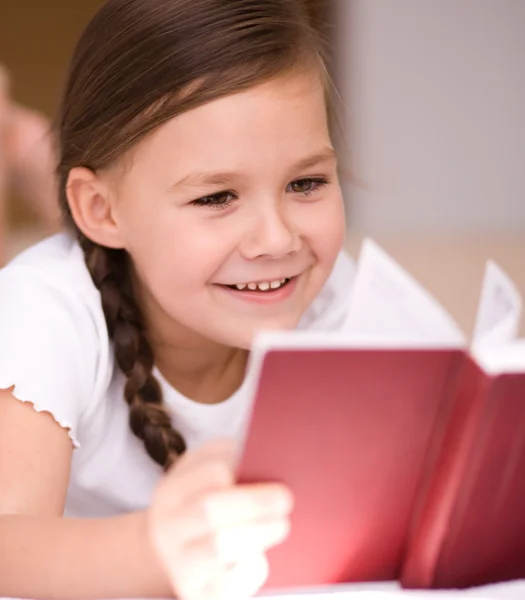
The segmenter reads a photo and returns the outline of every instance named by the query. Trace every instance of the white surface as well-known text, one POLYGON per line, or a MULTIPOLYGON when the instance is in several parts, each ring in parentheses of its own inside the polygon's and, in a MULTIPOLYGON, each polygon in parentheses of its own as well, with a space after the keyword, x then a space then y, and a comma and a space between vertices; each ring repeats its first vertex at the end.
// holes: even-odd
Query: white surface
POLYGON ((402 590, 396 582, 348 584, 343 584, 329 588, 319 588, 315 591, 277 595, 268 595, 274 600, 280 598, 288 600, 334 600, 394 600, 398 599, 415 600, 473 600, 477 599, 498 600, 525 600, 525 580, 518 581, 508 582, 463 590, 402 590))

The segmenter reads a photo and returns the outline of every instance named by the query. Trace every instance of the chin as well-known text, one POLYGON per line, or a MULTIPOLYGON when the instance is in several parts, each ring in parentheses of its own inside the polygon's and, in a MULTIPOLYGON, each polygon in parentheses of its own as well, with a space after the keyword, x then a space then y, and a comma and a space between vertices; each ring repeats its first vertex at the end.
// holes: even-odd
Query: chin
POLYGON ((248 350, 253 346, 256 336, 260 333, 271 331, 290 331, 296 328, 301 318, 295 318, 297 319, 273 320, 260 325, 254 326, 248 333, 246 329, 241 333, 239 331, 239 341, 242 341, 242 345, 238 346, 248 350))

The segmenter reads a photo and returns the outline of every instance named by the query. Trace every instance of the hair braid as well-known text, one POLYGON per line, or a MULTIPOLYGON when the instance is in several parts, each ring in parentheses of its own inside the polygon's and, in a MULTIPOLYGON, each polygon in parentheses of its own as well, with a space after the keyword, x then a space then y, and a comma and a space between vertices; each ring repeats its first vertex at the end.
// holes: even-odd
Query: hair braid
POLYGON ((130 408, 129 424, 134 434, 142 440, 148 453, 152 459, 166 469, 170 466, 176 457, 185 452, 186 446, 183 437, 172 428, 170 416, 163 405, 162 394, 159 383, 152 373, 154 362, 153 352, 145 334, 142 316, 132 294, 129 273, 129 258, 125 251, 107 248, 99 245, 80 235, 80 243, 84 253, 87 267, 96 287, 100 290, 102 305, 110 337, 113 341, 116 360, 118 365, 127 378, 124 393, 124 397, 130 408))

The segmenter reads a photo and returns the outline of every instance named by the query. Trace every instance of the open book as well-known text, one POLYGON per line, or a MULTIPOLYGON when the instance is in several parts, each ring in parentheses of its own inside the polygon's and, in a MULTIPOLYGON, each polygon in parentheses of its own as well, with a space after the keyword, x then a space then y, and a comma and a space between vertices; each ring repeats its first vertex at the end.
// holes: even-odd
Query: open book
POLYGON ((487 263, 474 334, 470 343, 443 308, 407 273, 373 242, 366 240, 358 262, 354 293, 343 331, 338 334, 301 331, 265 333, 257 338, 248 373, 254 401, 238 468, 239 481, 283 481, 292 488, 296 499, 289 539, 269 552, 270 574, 265 590, 300 588, 343 582, 397 580, 406 588, 458 588, 525 577, 525 340, 515 339, 520 325, 522 300, 514 285, 495 263, 487 263))

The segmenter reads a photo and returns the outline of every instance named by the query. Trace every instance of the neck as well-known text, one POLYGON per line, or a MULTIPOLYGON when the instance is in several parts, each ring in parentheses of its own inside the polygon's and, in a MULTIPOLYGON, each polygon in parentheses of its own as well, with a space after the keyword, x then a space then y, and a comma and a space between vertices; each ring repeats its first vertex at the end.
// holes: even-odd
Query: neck
POLYGON ((181 393, 195 401, 204 404, 215 404, 223 401, 230 397, 239 387, 243 381, 247 357, 247 351, 232 348, 222 357, 214 360, 210 357, 204 360, 200 354, 196 357, 193 353, 173 348, 164 353, 160 353, 157 367, 169 383, 181 393))
POLYGON ((239 388, 244 378, 248 355, 247 350, 226 346, 210 340, 179 323, 174 322, 150 299, 142 295, 140 304, 144 313, 146 334, 153 351, 156 366, 168 383, 188 398, 201 403, 212 404, 226 400, 239 388))
POLYGON ((201 348, 182 348, 178 346, 165 344, 153 346, 157 367, 167 381, 181 393, 195 401, 208 404, 216 403, 226 400, 236 391, 243 381, 248 353, 241 349, 222 347, 206 352, 201 348))

